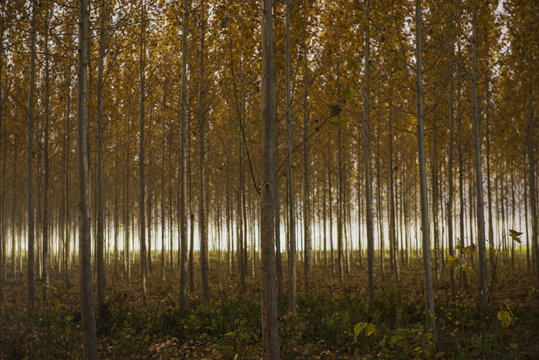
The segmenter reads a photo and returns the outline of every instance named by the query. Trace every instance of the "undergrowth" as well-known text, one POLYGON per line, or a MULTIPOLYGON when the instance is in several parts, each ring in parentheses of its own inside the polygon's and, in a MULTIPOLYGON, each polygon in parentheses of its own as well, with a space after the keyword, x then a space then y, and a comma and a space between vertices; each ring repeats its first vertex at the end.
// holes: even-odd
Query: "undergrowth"
MULTIPOLYGON (((375 302, 370 306, 360 281, 355 286, 341 287, 331 280, 325 284, 321 277, 309 294, 298 293, 296 317, 288 313, 286 302, 279 304, 279 328, 282 359, 533 359, 539 357, 539 348, 535 340, 539 323, 539 310, 536 306, 535 288, 522 289, 527 283, 512 283, 519 291, 503 288, 509 282, 499 285, 496 296, 486 312, 479 311, 469 290, 456 299, 444 296, 444 281, 437 283, 436 319, 437 325, 436 334, 426 329, 424 305, 420 292, 404 282, 406 291, 399 295, 389 286, 379 288, 375 302)), ((260 301, 256 279, 252 279, 243 295, 238 291, 234 281, 223 281, 214 290, 213 298, 205 303, 195 296, 191 297, 188 312, 180 311, 173 295, 178 288, 156 283, 151 294, 149 306, 143 308, 137 301, 137 289, 120 283, 109 289, 106 305, 98 322, 99 350, 102 358, 119 359, 258 359, 262 357, 261 336, 260 301)), ((0 359, 64 359, 79 358, 81 354, 80 319, 75 296, 61 296, 62 291, 54 289, 49 300, 44 301, 32 317, 16 311, 4 312, 0 319, 0 359)), ((314 272, 313 279, 321 275, 314 272)), ((403 279, 411 276, 403 273, 403 279)))

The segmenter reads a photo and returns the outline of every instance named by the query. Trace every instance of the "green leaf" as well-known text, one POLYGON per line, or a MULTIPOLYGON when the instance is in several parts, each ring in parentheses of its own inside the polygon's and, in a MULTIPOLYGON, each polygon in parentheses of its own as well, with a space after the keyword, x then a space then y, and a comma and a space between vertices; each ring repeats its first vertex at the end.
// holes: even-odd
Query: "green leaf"
POLYGON ((249 143, 255 145, 253 144, 258 144, 258 140, 253 138, 251 138, 250 140, 249 138, 249 143))
POLYGON ((476 245, 472 243, 472 244, 463 248, 462 251, 465 254, 475 254, 476 250, 476 245))
POLYGON ((368 323, 366 322, 359 322, 361 323, 357 323, 354 327, 354 336, 355 338, 367 327, 368 323))
POLYGON ((511 323, 512 319, 511 313, 508 311, 504 310, 500 310, 497 314, 497 319, 499 320, 501 328, 508 328, 511 323))
POLYGON ((349 88, 345 90, 344 95, 345 98, 349 101, 353 101, 355 98, 359 93, 357 88, 352 86, 352 87, 349 88))
POLYGON ((231 123, 231 128, 234 129, 240 126, 240 122, 238 121, 234 122, 232 125, 231 123))
POLYGON ((54 298, 52 301, 53 305, 57 308, 60 308, 61 304, 60 300, 58 299, 60 298, 54 298))
POLYGON ((346 60, 347 66, 350 69, 354 70, 358 70, 360 68, 360 64, 358 62, 351 58, 347 58, 346 60))
POLYGON ((515 241, 519 243, 521 243, 521 241, 519 237, 524 233, 520 232, 510 229, 509 232, 511 234, 509 234, 513 241, 515 241))
POLYGON ((448 255, 447 262, 447 267, 451 269, 457 267, 459 264, 459 259, 455 257, 451 256, 453 255, 448 255))
POLYGON ((365 331, 366 335, 366 336, 370 336, 375 332, 376 328, 374 324, 372 323, 368 323, 368 324, 365 331))

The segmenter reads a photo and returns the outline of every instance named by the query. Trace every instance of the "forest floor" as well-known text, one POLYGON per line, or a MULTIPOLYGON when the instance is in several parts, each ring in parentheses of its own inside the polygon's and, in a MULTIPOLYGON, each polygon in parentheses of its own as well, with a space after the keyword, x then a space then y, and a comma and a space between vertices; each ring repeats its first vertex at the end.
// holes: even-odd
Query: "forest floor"
MULTIPOLYGON (((353 265, 341 284, 323 264, 313 266, 311 277, 311 291, 307 295, 303 290, 303 265, 299 261, 297 274, 298 296, 296 318, 288 314, 286 300, 279 305, 279 323, 281 359, 539 359, 539 295, 534 276, 526 271, 525 257, 518 257, 514 266, 498 264, 494 281, 489 283, 493 290, 487 312, 478 312, 475 300, 477 276, 473 272, 468 274, 469 287, 465 289, 457 273, 457 284, 461 290, 457 299, 451 301, 447 267, 443 269, 440 280, 434 275, 437 327, 436 336, 424 329, 425 317, 423 297, 423 277, 419 260, 413 259, 409 267, 403 266, 400 273, 400 292, 388 273, 382 280, 378 268, 376 303, 368 305, 366 268, 353 265)), ((214 255, 210 265, 211 301, 201 301, 198 290, 190 294, 189 312, 181 312, 178 308, 179 286, 177 271, 169 271, 165 283, 160 279, 159 262, 155 260, 149 281, 149 303, 143 307, 140 300, 138 267, 134 267, 129 283, 122 275, 114 281, 111 269, 107 269, 106 306, 98 323, 99 352, 102 359, 262 359, 259 278, 248 274, 245 291, 241 293, 238 275, 229 275, 226 263, 219 263, 214 255)), ((78 273, 74 267, 71 272, 72 287, 67 288, 57 272, 52 271, 47 300, 41 298, 43 283, 38 282, 36 288, 36 312, 30 316, 25 313, 27 293, 25 280, 8 277, 0 323, 0 359, 77 359, 81 357, 81 343, 78 281, 78 273)), ((195 290, 200 289, 199 278, 195 276, 195 290)))

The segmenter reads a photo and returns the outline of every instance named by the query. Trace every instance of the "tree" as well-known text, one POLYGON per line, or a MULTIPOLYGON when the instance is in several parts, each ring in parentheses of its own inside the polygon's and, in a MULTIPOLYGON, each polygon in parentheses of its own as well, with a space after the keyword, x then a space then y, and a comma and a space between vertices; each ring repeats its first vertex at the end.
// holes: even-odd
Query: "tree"
POLYGON ((310 203, 309 198, 311 191, 310 192, 309 159, 309 145, 307 137, 307 127, 308 117, 309 117, 307 108, 308 94, 308 84, 307 41, 307 8, 304 16, 303 39, 303 66, 304 70, 303 89, 303 102, 302 106, 303 118, 303 198, 303 219, 304 253, 304 289, 307 294, 309 291, 309 275, 312 258, 311 224, 310 219, 311 215, 310 210, 310 203))
POLYGON ((78 127, 79 185, 80 196, 79 211, 79 267, 82 335, 84 359, 89 360, 97 359, 97 340, 93 294, 93 288, 91 278, 91 249, 89 207, 89 185, 87 133, 88 129, 86 106, 87 73, 88 59, 88 5, 87 0, 79 0, 79 48, 78 71, 78 96, 77 103, 78 127))
POLYGON ((288 205, 289 209, 288 234, 288 265, 289 295, 289 312, 295 315, 296 309, 296 248, 295 201, 293 161, 292 136, 291 104, 290 83, 290 7, 289 0, 286 0, 286 52, 285 69, 286 105, 287 133, 287 147, 288 151, 287 155, 288 169, 287 182, 288 180, 288 205))
POLYGON ((180 308, 185 310, 187 302, 187 230, 186 207, 186 171, 185 160, 186 138, 186 122, 187 92, 187 43, 189 0, 184 0, 183 26, 182 41, 182 75, 181 90, 182 94, 181 113, 181 143, 180 166, 180 202, 179 206, 180 216, 180 249, 181 253, 180 262, 180 308))
POLYGON ((272 0, 261 0, 262 42, 262 112, 261 137, 261 150, 260 150, 262 177, 260 203, 260 234, 262 258, 261 284, 262 294, 262 332, 264 352, 264 360, 279 360, 279 339, 278 334, 276 292, 275 281, 275 261, 273 232, 274 228, 274 220, 273 191, 275 191, 273 167, 274 145, 275 105, 275 87, 273 57, 272 0))
POLYGON ((140 176, 139 180, 140 192, 140 200, 139 204, 140 216, 140 230, 139 234, 140 240, 141 281, 141 296, 143 305, 146 305, 147 280, 146 257, 146 232, 145 209, 145 194, 144 171, 144 127, 145 109, 144 105, 145 99, 145 55, 144 32, 144 0, 140 0, 141 9, 140 50, 139 62, 140 60, 140 91, 139 146, 139 168, 140 176))
POLYGON ((538 234, 539 230, 538 227, 537 204, 536 186, 535 177, 535 154, 534 131, 535 127, 534 122, 533 93, 533 88, 530 83, 529 89, 528 108, 528 122, 529 132, 528 149, 529 171, 529 178, 530 198, 531 208, 532 230, 532 243, 535 250, 536 280, 539 285, 539 249, 538 234))
POLYGON ((42 241, 42 254, 43 280, 44 284, 43 289, 43 299, 47 299, 47 289, 49 285, 49 225, 50 221, 49 214, 49 186, 50 182, 49 139, 49 127, 50 121, 49 117, 50 109, 50 77, 49 54, 49 39, 50 3, 47 5, 45 23, 45 120, 44 143, 44 162, 45 162, 43 198, 42 241))
POLYGON ((34 95, 36 44, 36 24, 37 0, 33 0, 32 5, 31 36, 31 48, 30 79, 28 103, 28 299, 27 308, 30 315, 34 310, 34 238, 35 234, 33 194, 33 136, 34 138, 33 121, 34 95))
POLYGON ((97 304, 99 313, 103 312, 104 302, 105 275, 103 258, 104 254, 104 215, 103 192, 103 180, 102 176, 103 158, 103 76, 105 51, 104 44, 105 22, 106 0, 101 0, 99 43, 98 77, 97 80, 97 106, 98 128, 97 140, 98 144, 97 175, 97 195, 98 199, 97 236, 97 304))
POLYGON ((472 49, 472 60, 473 64, 472 69, 473 103, 474 125, 475 171, 477 206, 478 245, 479 263, 479 304, 482 309, 486 308, 488 300, 487 285, 487 267, 486 260, 485 237, 484 209, 483 188, 483 181, 481 159, 481 149, 478 96, 477 81, 477 4, 474 0, 473 7, 473 22, 472 26, 473 30, 472 49))
POLYGON ((201 18, 200 52, 199 89, 199 106, 198 110, 199 132, 200 149, 199 164, 200 187, 199 206, 199 223, 201 266, 201 270, 203 293, 204 299, 209 300, 210 292, 208 281, 208 243, 206 215, 206 205, 205 201, 206 191, 205 166, 205 133, 204 122, 205 112, 204 103, 205 91, 204 76, 205 26, 205 15, 204 0, 201 0, 200 4, 201 18))
MULTIPOLYGON (((2 312, 4 299, 4 284, 6 276, 7 265, 6 254, 7 249, 6 242, 6 222, 5 211, 6 193, 5 189, 6 179, 6 156, 7 150, 6 133, 4 128, 3 113, 3 107, 2 78, 2 73, 4 62, 4 35, 6 22, 5 15, 3 15, 0 21, 0 143, 2 146, 2 174, 0 194, 0 313, 2 312)), ((5 14, 5 3, 2 3, 2 12, 5 14)))
MULTIPOLYGON (((450 256, 454 257, 453 215, 453 195, 454 191, 453 172, 454 148, 453 150, 454 142, 454 106, 453 95, 454 91, 453 87, 454 81, 454 54, 451 50, 450 57, 450 65, 449 74, 450 78, 449 99, 449 108, 450 126, 449 143, 448 150, 449 152, 447 170, 448 168, 448 195, 446 217, 447 215, 448 243, 448 251, 450 256)), ((456 295, 455 272, 455 268, 451 266, 450 273, 451 295, 454 299, 456 295)))
POLYGON ((422 59, 422 15, 421 0, 415 0, 416 43, 416 74, 417 96, 417 135, 418 141, 419 163, 420 191, 421 213, 422 241, 425 289, 425 301, 428 323, 432 331, 435 333, 436 329, 432 275, 430 252, 430 238, 427 182, 425 149, 424 126, 423 115, 424 117, 423 100, 422 59))
POLYGON ((370 134, 369 127, 369 99, 370 87, 369 83, 370 65, 369 61, 370 49, 370 31, 369 18, 370 0, 366 0, 366 10, 367 24, 365 28, 365 47, 364 70, 364 90, 365 94, 364 105, 364 139, 365 143, 364 148, 365 184, 366 208, 367 243, 368 272, 369 282, 369 302, 372 304, 375 298, 374 259, 374 237, 373 224, 372 201, 371 178, 370 173, 371 169, 369 139, 370 134))

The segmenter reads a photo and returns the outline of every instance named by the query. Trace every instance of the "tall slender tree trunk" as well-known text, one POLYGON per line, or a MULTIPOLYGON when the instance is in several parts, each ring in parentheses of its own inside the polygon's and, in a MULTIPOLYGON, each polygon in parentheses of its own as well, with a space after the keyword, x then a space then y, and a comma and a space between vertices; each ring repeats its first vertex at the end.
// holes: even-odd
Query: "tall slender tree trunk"
POLYGON ((338 131, 337 141, 338 163, 338 186, 337 209, 337 266, 338 272, 339 282, 342 287, 344 278, 343 259, 343 240, 344 236, 343 231, 343 214, 344 190, 343 181, 342 136, 342 129, 343 123, 341 119, 340 121, 338 131))
MULTIPOLYGON (((237 234, 238 232, 237 247, 238 267, 240 274, 240 291, 243 293, 245 289, 246 264, 244 261, 244 238, 246 235, 244 228, 245 214, 243 210, 243 201, 245 193, 244 186, 244 173, 243 146, 240 135, 238 139, 238 149, 239 157, 238 155, 239 165, 239 184, 237 200, 237 234)), ((242 121, 240 117, 240 122, 242 121)))
POLYGON ((528 182, 525 178, 524 181, 524 200, 525 222, 526 244, 526 256, 527 272, 529 273, 531 272, 530 253, 530 236, 528 220, 528 186, 527 182, 528 182))
MULTIPOLYGON (((152 152, 150 149, 148 156, 148 166, 149 168, 147 174, 147 210, 146 208, 147 216, 147 256, 147 272, 152 273, 152 242, 153 220, 152 216, 153 210, 152 195, 153 197, 152 188, 152 169, 151 169, 153 162, 152 156, 152 152)), ((151 150, 152 146, 152 137, 151 116, 149 120, 148 132, 150 136, 149 147, 151 150)))
POLYGON ((438 280, 440 279, 440 265, 439 254, 440 242, 438 218, 439 217, 438 200, 438 158, 437 149, 438 149, 437 138, 436 125, 433 121, 432 136, 431 168, 432 188, 432 211, 433 219, 432 223, 433 227, 434 249, 434 267, 435 275, 438 280))
MULTIPOLYGON (((288 168, 288 192, 289 220, 288 225, 289 229, 288 244, 288 269, 289 291, 289 311, 295 316, 296 310, 296 235, 295 212, 295 201, 293 161, 292 154, 292 140, 291 105, 290 82, 290 0, 286 0, 286 27, 285 32, 286 50, 285 67, 286 107, 287 129, 287 146, 288 152, 287 156, 288 168)), ((263 19, 271 25, 271 19, 264 19, 264 11, 263 14, 263 19)), ((266 5, 272 1, 262 1, 266 5)), ((272 30, 265 29, 271 34, 272 30)), ((270 54, 273 55, 273 50, 270 54)), ((269 34, 262 34, 267 36, 269 34)), ((270 82, 269 78, 267 81, 270 82)))
MULTIPOLYGON (((329 197, 328 195, 329 224, 329 228, 330 250, 330 258, 332 275, 335 276, 335 265, 334 256, 333 233, 333 201, 332 182, 332 178, 330 161, 328 161, 328 169, 327 173, 328 179, 327 183, 328 185, 328 191, 329 197)), ((331 140, 329 140, 328 147, 328 153, 331 154, 331 140)))
POLYGON ((79 184, 80 192, 79 215, 79 261, 81 312, 81 317, 83 344, 83 357, 87 360, 94 360, 98 358, 96 328, 93 294, 93 289, 91 277, 91 250, 89 204, 89 186, 87 133, 88 129, 86 106, 87 72, 88 30, 88 5, 87 0, 79 0, 80 21, 79 26, 79 54, 78 89, 78 141, 79 163, 79 184))
MULTIPOLYGON (((365 143, 364 148, 365 184, 366 217, 367 239, 367 252, 369 287, 369 303, 373 304, 375 297, 374 250, 374 236, 373 221, 372 202, 371 166, 370 143, 370 128, 369 130, 370 116, 369 98, 370 92, 370 26, 367 20, 365 32, 365 47, 364 70, 364 129, 365 133, 364 138, 365 143)), ((366 0, 366 16, 369 17, 370 5, 370 0, 366 0)), ((380 249, 383 255, 383 248, 380 249)))
POLYGON ((70 119, 71 107, 71 92, 70 94, 71 74, 70 67, 69 64, 66 68, 66 74, 65 78, 67 87, 66 94, 65 135, 64 140, 63 159, 64 163, 63 170, 63 193, 62 218, 64 242, 64 280, 66 287, 70 287, 69 269, 70 259, 70 218, 69 214, 70 184, 69 179, 70 161, 71 129, 70 130, 71 123, 70 119))
POLYGON ((483 187, 483 181, 481 159, 481 141, 478 99, 477 78, 477 5, 474 1, 473 20, 473 31, 472 54, 473 70, 472 68, 473 98, 474 130, 475 160, 476 194, 477 204, 477 221, 478 231, 477 238, 479 258, 479 303, 481 308, 485 309, 488 301, 487 284, 487 265, 486 260, 485 237, 484 210, 483 187))
POLYGON ((488 212, 488 232, 489 254, 491 267, 493 270, 495 261, 494 258, 494 228, 493 224, 494 222, 493 218, 492 199, 491 172, 491 163, 490 132, 491 125, 490 116, 491 88, 490 90, 490 72, 487 72, 486 91, 486 105, 485 112, 486 134, 486 152, 487 170, 487 190, 488 212))
MULTIPOLYGON (((511 199, 511 229, 516 229, 515 212, 515 193, 514 189, 515 187, 514 170, 513 163, 510 163, 510 177, 511 199)), ((515 256, 515 241, 511 241, 511 267, 514 268, 515 256)))
POLYGON ((535 151, 534 136, 535 126, 533 100, 533 88, 530 80, 528 101, 529 115, 528 121, 529 131, 528 151, 529 169, 529 192, 531 207, 532 235, 532 243, 535 250, 535 262, 536 270, 535 268, 537 286, 539 286, 539 256, 538 227, 537 200, 535 170, 535 151))
MULTIPOLYGON (((450 121, 449 144, 448 146, 449 156, 447 168, 448 168, 448 195, 446 217, 447 215, 448 243, 448 250, 450 256, 454 257, 453 213, 453 197, 454 193, 453 170, 454 150, 453 152, 454 136, 454 112, 453 91, 454 65, 453 52, 450 55, 450 68, 449 73, 450 77, 449 98, 449 113, 450 121)), ((450 274, 451 294, 452 298, 456 298, 455 267, 450 267, 450 274)))
POLYGON ((310 194, 309 161, 309 151, 307 135, 307 131, 308 113, 307 109, 308 89, 308 75, 307 50, 307 20, 305 15, 304 23, 303 50, 303 59, 304 77, 303 81, 304 85, 302 110, 303 114, 303 166, 303 216, 304 238, 304 289, 307 294, 310 290, 309 283, 309 276, 312 259, 312 241, 311 237, 310 210, 310 202, 309 198, 310 194))
MULTIPOLYGON (((165 214, 165 155, 166 139, 165 135, 166 131, 164 118, 162 124, 162 131, 163 139, 162 137, 161 158, 161 170, 160 199, 161 235, 161 244, 160 267, 160 277, 162 281, 166 281, 166 265, 165 242, 166 223, 165 214)), ((164 95, 163 97, 163 109, 165 106, 164 95)))
MULTIPOLYGON (((113 271, 115 282, 118 278, 118 251, 119 229, 120 224, 119 219, 119 205, 118 196, 119 192, 118 183, 118 179, 119 155, 119 151, 115 151, 115 166, 114 187, 115 191, 114 198, 114 262, 113 267, 114 269, 113 271)), ((118 138, 116 135, 116 141, 118 138)))
MULTIPOLYGON (((123 198, 124 198, 123 206, 124 214, 124 222, 123 226, 124 236, 124 248, 123 252, 124 268, 125 275, 129 281, 131 275, 130 260, 130 219, 129 221, 130 214, 129 205, 130 207, 129 194, 130 172, 130 165, 129 167, 130 158, 129 137, 126 140, 126 179, 123 198)), ((128 122, 128 127, 130 126, 128 122)))
POLYGON ((49 127, 50 89, 49 46, 48 48, 49 37, 49 12, 50 4, 47 4, 45 24, 45 117, 44 152, 44 174, 43 205, 42 239, 43 244, 42 247, 43 285, 43 291, 42 296, 45 301, 47 297, 47 291, 49 284, 49 220, 49 182, 50 178, 49 169, 49 127))
MULTIPOLYGON (((363 207, 362 209, 361 183, 362 179, 361 178, 361 155, 360 151, 361 145, 361 137, 359 134, 358 139, 358 154, 357 165, 358 163, 357 170, 358 168, 357 175, 357 221, 358 243, 358 248, 359 264, 360 268, 363 268, 363 252, 362 254, 363 248, 361 239, 362 233, 362 215, 363 207)), ((324 194, 324 202, 325 200, 325 192, 324 194)))
MULTIPOLYGON (((274 217, 274 230, 276 254, 276 261, 277 295, 279 303, 283 303, 285 294, 284 295, 283 273, 282 264, 281 247, 280 224, 281 217, 280 208, 279 181, 279 172, 276 170, 274 181, 275 186, 274 197, 275 214, 274 217)), ((279 162, 278 151, 278 137, 279 133, 278 128, 278 121, 276 118, 274 153, 274 165, 275 169, 278 169, 279 162)))
MULTIPOLYGON (((0 250, 1 254, 0 263, 0 313, 2 313, 4 300, 4 284, 7 278, 6 271, 7 273, 6 254, 7 249, 6 236, 5 202, 6 196, 5 188, 6 180, 6 155, 7 151, 6 132, 2 116, 3 116, 3 97, 1 83, 2 85, 2 72, 4 60, 4 48, 3 43, 4 39, 5 21, 3 17, 0 23, 0 143, 2 146, 2 186, 0 196, 0 250)), ((2 3, 2 12, 5 12, 5 3, 2 3)), ((13 218, 14 214, 11 215, 13 218)))
POLYGON ((185 163, 186 133, 186 119, 187 97, 187 52, 188 14, 190 5, 188 0, 184 0, 183 19, 182 48, 182 79, 181 86, 182 96, 181 119, 181 142, 180 165, 180 203, 179 207, 180 215, 180 249, 181 253, 180 258, 180 309, 185 310, 187 306, 187 229, 186 206, 186 168, 185 163))
POLYGON ((36 24, 37 0, 33 0, 32 10, 31 31, 31 48, 30 75, 28 115, 28 248, 28 298, 27 309, 30 314, 34 312, 34 225, 33 184, 33 139, 34 135, 33 124, 33 112, 35 79, 36 37, 36 24))
POLYGON ((326 187, 324 183, 323 189, 322 210, 322 235, 324 263, 324 272, 327 268, 327 214, 327 194, 328 192, 326 187))
MULTIPOLYGON (((35 154, 37 158, 36 180, 37 184, 36 183, 37 203, 37 209, 35 209, 36 223, 42 224, 42 196, 39 196, 43 193, 42 182, 42 155, 41 151, 37 151, 35 154)), ((37 280, 40 281, 42 280, 42 255, 41 257, 42 251, 41 242, 40 240, 41 230, 36 224, 35 229, 35 265, 34 265, 37 272, 37 280)), ((42 147, 40 143, 40 138, 37 139, 38 148, 42 147)))
MULTIPOLYGON (((192 183, 191 162, 191 136, 187 136, 187 192, 189 196, 188 204, 189 208, 189 290, 194 293, 194 223, 195 217, 193 209, 192 183)), ((190 112, 188 112, 187 123, 187 134, 191 134, 191 125, 190 112)), ((190 93, 190 85, 187 92, 190 93)))
MULTIPOLYGON (((153 220, 152 213, 153 215, 153 204, 152 199, 153 195, 152 188, 152 169, 153 160, 152 155, 153 153, 150 149, 148 157, 148 168, 147 184, 146 186, 148 190, 147 193, 147 219, 147 256, 147 272, 152 273, 152 242, 153 220)), ((149 147, 152 148, 152 123, 151 116, 149 120, 148 132, 150 135, 149 147)))
POLYGON ((145 111, 144 107, 145 97, 145 58, 144 35, 144 1, 140 0, 141 12, 140 46, 139 60, 140 62, 140 91, 139 136, 139 184, 140 196, 139 205, 140 217, 139 221, 140 229, 139 233, 140 239, 141 282, 141 296, 143 305, 146 305, 147 280, 146 267, 146 229, 145 206, 145 194, 144 171, 144 121, 145 111))
MULTIPOLYGON (((501 224, 502 247, 503 261, 505 265, 507 261, 507 243, 506 212, 506 201, 505 196, 506 196, 504 180, 503 176, 499 176, 499 187, 500 209, 502 219, 501 224)), ((503 172, 504 173, 508 172, 507 171, 504 165, 503 172)))
POLYGON ((388 140, 389 146, 389 172, 390 176, 388 185, 390 198, 389 201, 389 209, 390 211, 389 216, 390 220, 389 225, 389 240, 393 250, 393 264, 392 266, 398 293, 400 294, 399 272, 398 265, 398 253, 397 249, 396 226, 397 228, 396 219, 396 211, 394 181, 393 156, 393 129, 391 107, 391 103, 390 105, 388 140))
POLYGON ((99 37, 99 54, 98 67, 97 90, 97 106, 98 128, 97 140, 98 144, 97 175, 97 193, 98 201, 97 205, 98 209, 97 224, 97 302, 98 314, 101 314, 103 309, 105 296, 104 295, 105 279, 103 257, 104 230, 103 228, 104 216, 103 193, 103 181, 102 177, 103 157, 103 77, 105 51, 104 47, 104 43, 106 0, 101 0, 100 26, 99 37))
MULTIPOLYGON (((458 157, 459 179, 459 233, 460 237, 459 241, 461 250, 460 249, 459 257, 462 262, 463 259, 463 254, 462 250, 465 245, 465 225, 464 221, 465 215, 464 186, 464 171, 463 148, 463 135, 462 124, 461 101, 461 73, 459 69, 458 75, 457 88, 457 111, 458 133, 458 157)), ((467 290, 467 276, 465 271, 460 270, 460 280, 463 287, 467 290)), ((460 58, 460 47, 459 49, 459 60, 460 58)))
POLYGON ((425 301, 428 323, 431 330, 436 334, 436 328, 431 264, 429 219, 428 204, 428 196, 426 166, 423 113, 423 91, 422 68, 422 19, 421 0, 415 0, 416 10, 415 18, 416 24, 416 58, 417 62, 416 66, 417 78, 416 76, 417 88, 417 95, 418 141, 420 184, 421 217, 423 258, 424 266, 425 288, 425 301))
POLYGON ((279 350, 279 338, 278 334, 276 292, 275 285, 275 259, 273 237, 274 224, 273 203, 273 193, 275 189, 273 168, 275 112, 275 80, 274 76, 272 26, 272 0, 261 0, 262 43, 262 115, 261 138, 261 160, 262 178, 260 204, 260 228, 262 260, 261 282, 262 296, 262 336, 265 360, 276 360, 280 359, 279 350))
POLYGON ((199 107, 198 111, 199 129, 200 153, 199 159, 200 175, 199 222, 199 226, 201 265, 201 275, 202 279, 203 295, 206 300, 209 300, 210 292, 208 281, 208 242, 206 218, 205 199, 206 194, 205 167, 205 151, 204 106, 205 87, 204 82, 204 51, 205 47, 204 43, 206 23, 205 22, 205 16, 204 1, 201 0, 200 6, 201 10, 201 28, 200 51, 199 93, 199 107))
MULTIPOLYGON (((226 204, 225 206, 226 216, 227 252, 226 256, 227 258, 227 267, 229 277, 232 273, 232 254, 233 254, 231 237, 232 235, 231 229, 232 225, 231 199, 231 183, 230 179, 231 167, 231 161, 230 157, 227 157, 226 176, 226 204)), ((231 135, 229 131, 228 136, 228 148, 232 147, 231 146, 231 135)))
POLYGON ((402 198, 403 216, 403 221, 405 233, 405 256, 406 266, 409 267, 410 263, 409 264, 411 242, 409 225, 408 202, 406 194, 406 188, 405 184, 406 184, 404 180, 406 171, 406 167, 405 164, 401 173, 402 189, 402 195, 401 193, 402 198))
MULTIPOLYGON (((382 204, 382 195, 381 197, 382 189, 381 164, 381 120, 378 115, 377 147, 376 166, 376 171, 377 195, 376 193, 377 201, 377 212, 378 232, 380 247, 380 266, 381 278, 384 279, 385 259, 384 227, 383 226, 384 222, 382 204)), ((390 252, 390 264, 392 264, 392 255, 391 251, 390 252)), ((391 250, 391 243, 390 244, 390 250, 391 250)), ((374 235, 374 229, 373 231, 373 237, 374 235)))

